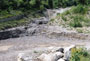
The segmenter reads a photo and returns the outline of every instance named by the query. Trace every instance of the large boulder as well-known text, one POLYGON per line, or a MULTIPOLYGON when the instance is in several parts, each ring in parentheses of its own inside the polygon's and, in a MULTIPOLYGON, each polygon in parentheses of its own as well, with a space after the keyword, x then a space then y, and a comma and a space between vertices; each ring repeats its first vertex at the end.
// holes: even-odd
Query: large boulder
POLYGON ((64 48, 64 59, 68 61, 69 61, 69 60, 71 56, 71 50, 72 48, 76 48, 76 46, 75 45, 71 45, 71 46, 64 48))
POLYGON ((71 50, 72 48, 76 48, 76 46, 75 45, 71 45, 71 46, 65 48, 59 48, 58 46, 57 48, 49 47, 50 50, 52 51, 49 54, 46 54, 45 53, 39 56, 38 58, 40 61, 69 61, 70 57, 71 57, 71 50), (58 48, 58 49, 57 48, 58 48), (55 50, 54 49, 55 49, 55 50), (57 50, 56 50, 57 49, 57 50))
POLYGON ((43 61, 56 61, 64 56, 63 53, 59 52, 57 52, 53 53, 45 54, 45 53, 39 56, 38 59, 38 60, 43 61))
MULTIPOLYGON (((48 49, 44 50, 43 51, 44 52, 40 53, 41 52, 41 49, 39 53, 39 51, 37 49, 38 53, 33 53, 29 52, 25 53, 27 52, 23 53, 19 53, 18 58, 17 56, 17 61, 69 61, 69 60, 71 56, 71 50, 72 48, 76 48, 76 46, 75 45, 71 45, 71 46, 63 48, 56 47, 58 48, 55 49, 54 47, 55 51, 51 52, 53 51, 49 51, 48 53, 48 49), (47 52, 45 51, 47 50, 47 52), (39 57, 39 55, 40 55, 40 56, 39 57)), ((54 48, 52 47, 48 47, 52 50, 54 48)))
POLYGON ((57 61, 66 61, 62 58, 57 61))

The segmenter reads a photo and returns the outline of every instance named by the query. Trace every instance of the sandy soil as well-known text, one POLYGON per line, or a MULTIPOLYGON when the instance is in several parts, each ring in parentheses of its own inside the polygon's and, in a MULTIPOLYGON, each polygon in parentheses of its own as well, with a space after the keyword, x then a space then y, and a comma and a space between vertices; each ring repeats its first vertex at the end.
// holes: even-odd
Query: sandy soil
POLYGON ((65 37, 55 38, 50 38, 46 36, 38 35, 40 36, 31 36, 16 38, 12 39, 2 40, 0 42, 0 61, 18 61, 16 60, 18 53, 26 51, 34 51, 35 48, 39 49, 40 48, 44 48, 52 46, 59 46, 59 47, 72 45, 73 44, 85 46, 87 46, 87 48, 90 48, 90 41, 86 40, 82 40, 70 38, 65 37))

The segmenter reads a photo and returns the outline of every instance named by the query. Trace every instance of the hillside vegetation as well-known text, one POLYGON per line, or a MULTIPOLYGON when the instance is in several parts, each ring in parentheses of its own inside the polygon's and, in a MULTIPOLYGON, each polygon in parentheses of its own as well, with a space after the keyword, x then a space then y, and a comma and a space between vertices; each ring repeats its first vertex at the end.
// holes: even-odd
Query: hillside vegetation
POLYGON ((82 4, 82 5, 89 5, 90 4, 90 0, 0 0, 0 18, 1 18, 1 16, 3 16, 4 15, 5 16, 5 14, 9 14, 8 16, 6 15, 6 17, 9 17, 12 16, 12 13, 14 13, 13 17, 15 15, 15 13, 18 15, 18 14, 21 14, 22 12, 27 12, 28 11, 33 12, 29 10, 34 10, 35 12, 37 10, 53 9, 53 8, 68 7, 68 6, 75 6, 79 4, 82 4), (11 14, 11 15, 10 14, 11 14))
MULTIPOLYGON (((60 14, 59 13, 57 15, 56 18, 53 19, 52 18, 50 24, 52 24, 52 25, 63 25, 64 27, 70 27, 70 28, 73 28, 76 29, 78 32, 82 33, 84 30, 80 29, 84 27, 90 27, 90 7, 85 5, 85 6, 80 4, 81 5, 73 6, 70 8, 70 10, 68 10, 65 12, 64 13, 60 14)), ((89 30, 87 32, 90 32, 89 30)), ((86 32, 86 31, 85 32, 86 32)))
MULTIPOLYGON (((27 14, 25 15, 30 14, 32 15, 30 17, 32 18, 32 16, 35 17, 39 17, 42 16, 36 13, 35 15, 34 13, 34 16, 32 14, 33 12, 37 12, 38 10, 42 12, 40 13, 42 14, 43 11, 47 10, 45 9, 50 9, 59 8, 64 7, 62 8, 73 6, 77 6, 77 8, 72 7, 74 8, 72 8, 73 14, 71 11, 67 11, 67 12, 61 15, 59 16, 61 16, 63 20, 67 22, 67 20, 71 19, 72 18, 73 18, 71 23, 69 20, 70 23, 68 23, 69 25, 75 27, 79 27, 77 26, 81 27, 85 25, 85 26, 89 26, 89 21, 88 23, 89 19, 88 17, 87 19, 86 15, 83 16, 82 14, 86 14, 88 10, 89 9, 85 7, 90 5, 90 0, 0 0, 0 20, 7 18, 8 18, 19 15, 23 14, 27 14), (79 20, 81 20, 82 18, 83 20, 82 23, 83 23, 84 20, 85 24, 82 24, 81 24, 79 20), (77 15, 75 14, 80 12, 81 13, 79 17, 77 16, 78 14, 77 15), (84 7, 83 7, 78 4, 84 5, 84 7), (70 17, 71 18, 68 17, 69 15, 70 17), (68 18, 69 19, 66 18, 67 16, 68 18), (78 10, 79 7, 79 12, 78 10), (73 15, 74 14, 76 15, 73 15)), ((20 25, 23 21, 25 24, 27 20, 22 19, 20 20, 16 20, 12 21, 14 20, 8 22, 8 21, 4 23, 0 23, 0 30, 6 29, 10 28, 15 27, 18 25, 20 25)))

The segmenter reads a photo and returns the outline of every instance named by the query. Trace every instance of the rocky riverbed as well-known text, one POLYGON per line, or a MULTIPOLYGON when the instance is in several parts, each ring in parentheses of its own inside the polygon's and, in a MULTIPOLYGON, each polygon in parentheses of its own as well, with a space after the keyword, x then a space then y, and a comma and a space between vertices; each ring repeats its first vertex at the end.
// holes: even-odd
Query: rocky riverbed
POLYGON ((46 51, 48 47, 67 47, 71 45, 74 45, 86 47, 88 50, 90 47, 90 37, 89 39, 90 35, 88 34, 78 33, 75 31, 69 30, 61 26, 52 26, 47 24, 48 22, 48 18, 43 17, 43 18, 36 19, 34 20, 26 26, 23 26, 10 29, 4 31, 0 31, 0 61, 17 61, 17 57, 19 53, 25 53, 29 52, 30 57, 34 57, 33 59, 37 57, 39 55, 41 55, 39 53, 44 51, 45 53, 45 49, 46 51))
POLYGON ((36 54, 34 53, 37 53, 39 49, 39 53, 41 49, 43 52, 43 50, 48 48, 49 47, 55 47, 53 46, 58 47, 63 47, 67 46, 65 47, 72 45, 78 45, 86 47, 85 46, 88 48, 90 48, 90 41, 88 40, 82 40, 69 38, 65 37, 55 38, 50 38, 45 36, 40 35, 36 36, 33 36, 23 37, 11 39, 4 40, 0 41, 0 61, 17 61, 17 57, 19 53, 23 53, 28 52, 30 53, 30 57, 31 56, 35 56, 36 54), (32 55, 31 55, 33 52, 34 54, 32 55))

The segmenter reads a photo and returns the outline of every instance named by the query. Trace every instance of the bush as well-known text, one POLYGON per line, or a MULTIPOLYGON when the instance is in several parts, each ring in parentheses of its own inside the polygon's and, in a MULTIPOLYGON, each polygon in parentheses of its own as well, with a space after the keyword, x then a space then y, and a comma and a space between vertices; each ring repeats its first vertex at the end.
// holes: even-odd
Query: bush
POLYGON ((64 21, 67 21, 67 18, 66 17, 62 15, 63 16, 61 16, 64 21))
POLYGON ((75 16, 72 21, 71 21, 69 25, 73 27, 82 27, 82 21, 83 21, 81 16, 75 16))
POLYGON ((15 9, 16 10, 20 9, 24 10, 29 10, 34 8, 38 9, 42 8, 40 9, 45 8, 54 8, 63 7, 74 6, 75 4, 75 6, 79 4, 88 5, 90 4, 90 0, 0 0, 0 9, 3 10, 9 10, 7 11, 15 9), (24 9, 22 9, 22 8, 23 8, 24 9))
POLYGON ((90 26, 90 19, 81 15, 77 15, 69 17, 72 19, 69 24, 70 26, 75 27, 81 27, 86 26, 90 26))
POLYGON ((77 27, 90 26, 90 20, 89 15, 90 17, 89 12, 89 7, 87 10, 88 5, 87 7, 85 6, 80 5, 76 6, 75 8, 75 6, 71 8, 71 9, 64 12, 64 13, 56 15, 61 18, 63 19, 61 20, 64 20, 66 24, 67 24, 72 27, 77 27), (86 7, 86 8, 85 9, 85 7, 86 7))
POLYGON ((90 59, 90 55, 88 51, 84 48, 78 48, 80 49, 76 48, 73 48, 71 51, 71 57, 70 61, 89 61, 90 59))
POLYGON ((8 14, 8 11, 6 10, 2 11, 0 11, 0 16, 8 14))
POLYGON ((72 12, 75 13, 86 14, 88 12, 88 8, 87 7, 82 5, 78 5, 78 6, 72 8, 72 12))
POLYGON ((77 4, 88 5, 90 4, 90 0, 76 0, 77 4))

